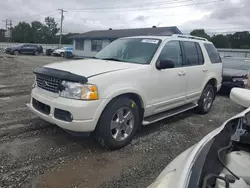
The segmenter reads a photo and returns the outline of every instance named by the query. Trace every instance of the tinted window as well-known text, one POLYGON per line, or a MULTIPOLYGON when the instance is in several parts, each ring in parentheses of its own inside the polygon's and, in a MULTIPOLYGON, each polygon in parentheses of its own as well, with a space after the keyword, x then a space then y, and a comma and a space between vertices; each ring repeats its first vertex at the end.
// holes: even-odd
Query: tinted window
POLYGON ((183 42, 183 46, 185 53, 186 59, 186 63, 184 63, 188 66, 192 66, 201 64, 199 62, 199 57, 197 49, 196 44, 195 42, 183 42))
POLYGON ((180 43, 177 41, 171 41, 167 43, 162 50, 158 60, 159 61, 163 59, 170 59, 174 61, 175 65, 175 67, 181 67, 182 65, 182 59, 180 43))
POLYGON ((198 55, 199 64, 204 64, 204 57, 200 46, 199 43, 196 43, 196 47, 198 55))
POLYGON ((39 46, 35 45, 29 45, 29 47, 33 48, 37 48, 39 46))
POLYGON ((204 44, 205 47, 209 56, 211 63, 220 63, 222 62, 219 54, 217 50, 214 46, 213 44, 204 44))

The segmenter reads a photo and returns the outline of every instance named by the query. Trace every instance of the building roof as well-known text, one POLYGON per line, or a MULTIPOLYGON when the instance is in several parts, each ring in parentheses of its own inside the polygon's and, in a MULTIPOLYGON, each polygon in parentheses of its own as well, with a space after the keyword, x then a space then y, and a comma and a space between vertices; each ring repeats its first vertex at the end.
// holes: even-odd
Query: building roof
POLYGON ((144 35, 167 35, 178 34, 182 34, 182 33, 176 26, 173 26, 169 27, 157 27, 145 28, 125 29, 120 29, 112 30, 114 29, 104 30, 97 30, 91 31, 74 36, 71 38, 78 39, 76 38, 87 39, 115 39, 123 37, 137 36, 144 35))

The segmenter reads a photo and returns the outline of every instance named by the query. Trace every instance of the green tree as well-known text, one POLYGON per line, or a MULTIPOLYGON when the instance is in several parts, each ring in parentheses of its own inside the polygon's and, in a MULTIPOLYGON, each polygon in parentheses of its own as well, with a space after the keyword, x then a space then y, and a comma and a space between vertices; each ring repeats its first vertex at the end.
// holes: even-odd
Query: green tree
POLYGON ((200 37, 206 38, 206 39, 210 40, 210 36, 206 33, 204 29, 197 29, 193 30, 191 33, 190 31, 190 35, 200 37))
POLYGON ((230 42, 228 37, 224 35, 220 34, 221 35, 215 35, 211 37, 211 42, 213 42, 213 44, 214 44, 216 48, 230 48, 230 42))
POLYGON ((250 35, 248 31, 244 31, 242 32, 237 32, 232 35, 231 34, 230 40, 232 48, 243 48, 249 45, 250 45, 250 35))
POLYGON ((29 23, 25 22, 19 22, 18 25, 13 28, 12 33, 12 37, 15 42, 27 43, 32 42, 33 42, 33 40, 31 36, 31 25, 30 27, 29 23))
POLYGON ((6 30, 4 29, 0 29, 0 42, 5 42, 6 41, 5 38, 5 32, 6 30))
POLYGON ((46 17, 45 20, 45 24, 42 29, 42 33, 44 34, 44 38, 47 43, 54 43, 58 41, 55 41, 56 37, 56 35, 60 29, 56 26, 59 24, 56 23, 54 18, 50 17, 46 17))
POLYGON ((43 34, 42 31, 43 26, 44 26, 41 22, 37 21, 33 21, 32 23, 31 21, 31 31, 32 35, 31 35, 33 38, 33 42, 36 43, 41 43, 42 41, 43 34))

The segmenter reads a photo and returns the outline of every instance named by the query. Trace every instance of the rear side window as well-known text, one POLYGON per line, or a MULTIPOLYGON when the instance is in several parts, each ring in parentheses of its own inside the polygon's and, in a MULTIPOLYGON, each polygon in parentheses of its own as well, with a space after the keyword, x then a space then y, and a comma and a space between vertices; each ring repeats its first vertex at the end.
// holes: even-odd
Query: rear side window
POLYGON ((185 65, 188 66, 193 66, 203 64, 202 62, 202 58, 204 63, 204 61, 201 50, 199 44, 195 42, 190 42, 186 41, 181 43, 183 43, 184 53, 185 51, 186 60, 185 65))
POLYGON ((213 44, 204 44, 205 47, 209 56, 211 63, 221 63, 222 61, 220 56, 217 50, 214 46, 213 44))
POLYGON ((196 43, 196 47, 198 55, 199 64, 201 65, 204 64, 204 57, 200 46, 199 43, 196 43))

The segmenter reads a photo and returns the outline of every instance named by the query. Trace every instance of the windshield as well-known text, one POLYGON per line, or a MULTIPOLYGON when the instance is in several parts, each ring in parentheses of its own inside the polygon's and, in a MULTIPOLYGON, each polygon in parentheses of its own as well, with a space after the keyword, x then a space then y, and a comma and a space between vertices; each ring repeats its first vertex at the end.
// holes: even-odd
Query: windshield
POLYGON ((141 64, 149 64, 155 53, 161 42, 161 40, 157 39, 153 39, 133 38, 127 38, 123 39, 119 39, 114 41, 105 48, 102 50, 97 54, 96 54, 94 58, 100 59, 111 60, 141 64))
POLYGON ((234 58, 224 58, 223 61, 223 68, 233 69, 244 70, 248 70, 246 71, 250 70, 250 59, 238 58, 240 59, 234 58))

